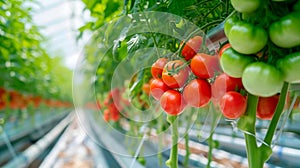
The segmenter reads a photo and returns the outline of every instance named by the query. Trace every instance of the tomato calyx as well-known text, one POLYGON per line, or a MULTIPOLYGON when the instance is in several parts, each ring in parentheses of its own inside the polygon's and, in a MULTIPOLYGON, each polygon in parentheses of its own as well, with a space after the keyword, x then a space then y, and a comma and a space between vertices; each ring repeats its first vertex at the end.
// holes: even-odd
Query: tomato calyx
POLYGON ((188 67, 191 61, 182 61, 185 62, 181 65, 178 65, 174 64, 176 63, 172 64, 171 69, 168 69, 168 75, 171 76, 178 74, 181 70, 183 70, 188 67))

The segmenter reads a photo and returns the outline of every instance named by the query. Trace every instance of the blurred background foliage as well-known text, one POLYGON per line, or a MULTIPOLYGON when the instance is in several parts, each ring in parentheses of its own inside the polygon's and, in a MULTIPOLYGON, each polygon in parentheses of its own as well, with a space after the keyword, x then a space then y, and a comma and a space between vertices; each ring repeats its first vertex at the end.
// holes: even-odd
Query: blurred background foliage
POLYGON ((48 98, 71 100, 71 88, 72 72, 62 64, 62 60, 60 56, 53 55, 51 56, 47 53, 46 49, 42 47, 42 43, 46 42, 47 39, 40 33, 40 28, 35 25, 31 16, 34 14, 30 5, 31 4, 36 2, 32 0, 0 0, 0 48, 0 69, 1 73, 0 82, 0 86, 10 90, 15 90, 25 94, 32 94, 41 96, 48 98))

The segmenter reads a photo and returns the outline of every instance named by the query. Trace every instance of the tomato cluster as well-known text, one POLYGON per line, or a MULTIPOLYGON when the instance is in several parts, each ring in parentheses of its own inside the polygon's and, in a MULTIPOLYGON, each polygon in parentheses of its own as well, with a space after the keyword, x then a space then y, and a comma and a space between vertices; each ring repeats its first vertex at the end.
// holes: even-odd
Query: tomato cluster
MULTIPOLYGON (((103 106, 103 119, 106 121, 110 121, 110 120, 114 121, 118 121, 120 118, 120 112, 123 111, 124 107, 129 105, 129 102, 123 99, 122 95, 123 89, 117 88, 113 88, 115 89, 110 90, 107 95, 104 101, 103 106)), ((98 105, 99 107, 101 106, 99 105, 98 105)))
MULTIPOLYGON (((248 93, 259 96, 259 100, 257 110, 257 117, 261 119, 271 119, 276 108, 279 98, 278 98, 284 82, 295 83, 300 81, 300 76, 298 73, 300 70, 300 31, 299 27, 300 23, 300 11, 293 7, 296 2, 288 1, 281 2, 256 0, 252 1, 244 1, 230 0, 237 13, 226 20, 224 26, 224 31, 229 43, 221 47, 219 51, 220 61, 221 68, 228 77, 226 78, 237 78, 241 79, 242 88, 248 93), (283 11, 274 11, 278 5, 287 6, 283 11)), ((243 111, 246 102, 240 95, 239 104, 234 107, 241 106, 240 108, 228 110, 228 115, 223 104, 232 103, 221 98, 219 103, 225 117, 232 118, 236 118, 240 116, 236 114, 239 110, 243 111), (229 111, 235 111, 235 113, 229 111)), ((231 94, 226 96, 232 101, 238 96, 230 92, 226 92, 231 94)), ((218 98, 222 92, 213 91, 214 95, 218 98)), ((240 84, 236 83, 237 87, 240 90, 240 84)), ((217 77, 215 83, 219 82, 217 77)), ((226 86, 225 90, 228 91, 226 86)))
POLYGON ((153 79, 150 85, 150 93, 155 99, 159 101, 162 108, 167 113, 171 115, 180 115, 187 105, 198 108, 206 106, 209 102, 211 98, 211 87, 209 80, 215 76, 215 75, 220 69, 218 57, 215 55, 210 55, 203 53, 197 53, 201 49, 202 43, 202 36, 194 36, 185 43, 186 44, 181 43, 181 54, 184 59, 181 59, 181 57, 173 56, 169 58, 160 58, 156 60, 153 64, 151 68, 151 72, 153 79))
POLYGON ((7 108, 14 110, 21 109, 25 109, 29 107, 27 106, 33 106, 31 107, 37 108, 43 103, 49 107, 71 107, 72 105, 71 103, 63 101, 50 99, 43 98, 40 96, 30 95, 32 94, 26 95, 14 90, 8 90, 4 88, 0 88, 0 110, 7 108))

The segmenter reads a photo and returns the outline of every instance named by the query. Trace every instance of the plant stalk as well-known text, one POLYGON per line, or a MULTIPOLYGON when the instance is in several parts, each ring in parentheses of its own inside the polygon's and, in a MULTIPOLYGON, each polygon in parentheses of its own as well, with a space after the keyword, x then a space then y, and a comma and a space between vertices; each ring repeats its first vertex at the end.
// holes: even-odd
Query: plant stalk
POLYGON ((174 116, 168 115, 167 121, 171 124, 172 130, 172 146, 169 159, 166 163, 166 165, 170 168, 178 168, 178 125, 177 116, 174 116))

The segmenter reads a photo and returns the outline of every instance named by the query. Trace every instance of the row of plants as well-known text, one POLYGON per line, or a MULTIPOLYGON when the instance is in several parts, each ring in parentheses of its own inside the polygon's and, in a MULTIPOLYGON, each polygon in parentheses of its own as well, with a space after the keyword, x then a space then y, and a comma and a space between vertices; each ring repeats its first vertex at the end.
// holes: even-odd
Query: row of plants
POLYGON ((51 56, 46 50, 43 44, 45 44, 47 40, 40 32, 41 28, 36 25, 33 20, 33 7, 37 2, 28 0, 24 1, 14 0, 0 0, 0 39, 1 43, 0 48, 0 69, 1 73, 0 82, 0 114, 2 123, 12 115, 13 115, 14 111, 30 109, 29 117, 33 115, 41 103, 49 107, 71 107, 71 80, 72 72, 64 66, 61 57, 53 55, 51 56))
MULTIPOLYGON (((203 134, 202 128, 209 127, 206 131, 209 135, 201 135, 200 140, 204 140, 209 146, 207 167, 211 167, 212 157, 212 149, 218 147, 217 143, 213 138, 213 132, 220 119, 227 121, 227 126, 232 126, 244 134, 249 167, 263 167, 272 155, 275 134, 280 135, 278 123, 293 119, 293 115, 299 112, 299 104, 297 88, 300 79, 298 74, 300 62, 300 33, 297 27, 300 23, 299 7, 300 1, 295 0, 285 1, 243 1, 227 0, 217 1, 213 0, 205 1, 144 1, 135 0, 122 2, 112 1, 83 1, 97 21, 88 23, 80 29, 81 35, 87 31, 96 31, 89 44, 85 46, 84 57, 88 63, 83 68, 94 80, 90 83, 95 90, 97 106, 94 110, 98 111, 106 122, 127 135, 141 137, 145 135, 139 131, 146 125, 151 128, 147 134, 152 135, 151 129, 155 130, 158 136, 162 131, 171 134, 169 145, 171 149, 166 165, 171 168, 178 168, 178 143, 182 136, 185 140, 185 159, 183 166, 188 167, 190 154, 189 137, 188 131, 192 128, 198 130, 203 134), (213 28, 224 22, 224 38, 214 41, 204 33, 212 33, 213 28), (261 139, 257 134, 256 123, 265 119, 268 123, 267 131, 261 139), (164 12, 174 14, 172 19, 159 12, 164 12), (164 17, 166 22, 161 22, 160 17, 164 17), (157 28, 160 24, 166 31, 157 28), (166 32, 172 31, 175 38, 166 32), (184 127, 185 133, 178 131, 184 127), (181 24, 188 19, 189 23, 181 24), (148 30, 139 32, 143 28, 148 30), (94 65, 94 69, 87 65, 94 65), (133 70, 129 67, 138 67, 133 70), (150 13, 154 11, 159 14, 150 13), (114 22, 110 20, 117 18, 114 22)), ((141 151, 138 158, 141 163, 146 164, 141 151)), ((157 158, 161 158, 160 152, 157 158)), ((160 140, 156 143, 162 144, 160 140)))

